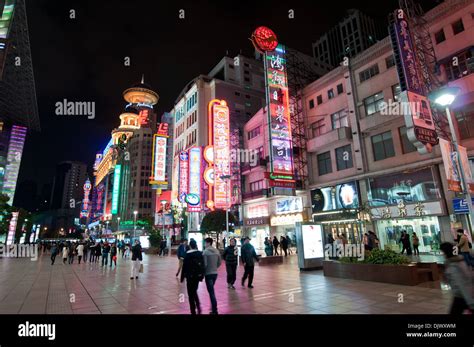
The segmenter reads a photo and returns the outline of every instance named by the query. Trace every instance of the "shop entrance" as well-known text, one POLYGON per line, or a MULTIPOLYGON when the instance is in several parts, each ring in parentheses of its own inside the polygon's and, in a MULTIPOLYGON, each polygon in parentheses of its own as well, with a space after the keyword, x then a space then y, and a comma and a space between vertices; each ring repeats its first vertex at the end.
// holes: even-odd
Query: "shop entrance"
POLYGON ((326 239, 328 234, 330 232, 335 240, 336 236, 344 234, 348 240, 349 243, 354 244, 360 244, 362 239, 362 234, 361 225, 358 223, 336 223, 332 224, 323 224, 323 230, 326 239))

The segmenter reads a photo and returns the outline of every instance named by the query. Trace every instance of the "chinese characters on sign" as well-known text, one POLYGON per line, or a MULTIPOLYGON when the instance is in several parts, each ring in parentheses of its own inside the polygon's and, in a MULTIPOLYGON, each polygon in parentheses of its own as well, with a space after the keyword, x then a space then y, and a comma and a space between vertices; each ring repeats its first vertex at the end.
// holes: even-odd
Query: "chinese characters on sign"
POLYGON ((201 183, 202 151, 201 147, 194 147, 189 150, 189 177, 188 200, 187 198, 189 212, 197 212, 201 211, 201 183))
POLYGON ((293 174, 293 168, 292 145, 290 116, 288 86, 284 45, 278 45, 274 51, 265 53, 265 66, 267 82, 267 92, 269 104, 269 110, 268 114, 270 127, 271 151, 271 168, 272 174, 286 175, 291 177, 293 174))
POLYGON ((213 197, 213 200, 208 201, 208 207, 212 209, 217 208, 225 209, 229 207, 229 203, 232 198, 230 190, 231 183, 221 177, 230 175, 230 128, 229 109, 225 100, 212 100, 209 104, 209 124, 210 130, 209 139, 213 148, 213 157, 212 159, 214 184, 209 186, 209 195, 213 197), (214 192, 212 195, 212 189, 214 192))
POLYGON ((91 183, 89 179, 87 179, 83 187, 84 191, 84 196, 82 209, 80 215, 82 217, 88 217, 89 203, 89 197, 91 189, 92 188, 91 183))
POLYGON ((122 165, 118 164, 115 167, 114 172, 113 185, 112 198, 112 202, 111 213, 113 214, 117 214, 118 210, 119 198, 120 189, 121 177, 121 166, 122 165))
POLYGON ((152 169, 153 174, 152 181, 159 182, 165 182, 166 178, 166 157, 167 141, 167 137, 162 136, 155 134, 154 137, 153 168, 152 169))
POLYGON ((188 152, 184 151, 182 151, 179 155, 179 180, 178 199, 180 202, 185 203, 186 196, 188 192, 188 170, 189 160, 188 152))

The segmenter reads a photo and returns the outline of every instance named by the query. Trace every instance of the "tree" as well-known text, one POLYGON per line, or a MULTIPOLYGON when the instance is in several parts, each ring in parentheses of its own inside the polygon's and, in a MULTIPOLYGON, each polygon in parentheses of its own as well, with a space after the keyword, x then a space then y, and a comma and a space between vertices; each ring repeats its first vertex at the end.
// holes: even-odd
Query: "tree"
POLYGON ((157 248, 160 246, 160 241, 161 243, 162 238, 160 230, 156 229, 157 228, 152 228, 152 229, 149 233, 149 234, 148 238, 151 246, 157 248))
MULTIPOLYGON (((224 231, 226 231, 226 211, 221 209, 217 209, 214 211, 212 211, 205 215, 201 223, 200 229, 201 233, 216 233, 217 243, 217 247, 219 240, 219 235, 224 231)), ((233 214, 229 212, 228 219, 229 217, 229 230, 233 230, 233 225, 236 225, 236 220, 233 214)))

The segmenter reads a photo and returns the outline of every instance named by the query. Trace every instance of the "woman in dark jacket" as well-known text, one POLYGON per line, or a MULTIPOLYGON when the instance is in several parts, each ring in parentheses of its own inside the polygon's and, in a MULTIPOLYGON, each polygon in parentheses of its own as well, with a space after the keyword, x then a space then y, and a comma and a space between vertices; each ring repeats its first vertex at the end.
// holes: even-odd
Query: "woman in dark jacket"
POLYGON ((273 239, 274 255, 279 255, 278 251, 278 247, 280 244, 280 243, 276 237, 275 235, 273 239))
POLYGON ((197 242, 192 238, 189 244, 190 248, 187 252, 184 258, 182 271, 181 276, 181 283, 186 278, 187 289, 191 313, 191 314, 196 315, 196 308, 198 314, 201 314, 201 308, 199 298, 197 294, 199 283, 201 281, 204 279, 204 261, 202 253, 197 248, 197 242))
POLYGON ((223 258, 226 264, 227 280, 228 288, 235 289, 234 284, 236 280, 236 273, 238 258, 238 249, 236 246, 236 239, 232 238, 228 247, 226 247, 224 251, 223 258))
POLYGON ((102 254, 102 244, 97 243, 95 247, 95 262, 98 262, 102 254))
POLYGON ((273 254, 273 247, 271 242, 268 237, 265 237, 264 246, 265 246, 264 248, 266 256, 272 256, 273 254))
POLYGON ((111 245, 110 254, 110 267, 112 267, 112 262, 115 266, 116 268, 117 264, 117 247, 114 242, 114 244, 111 245))

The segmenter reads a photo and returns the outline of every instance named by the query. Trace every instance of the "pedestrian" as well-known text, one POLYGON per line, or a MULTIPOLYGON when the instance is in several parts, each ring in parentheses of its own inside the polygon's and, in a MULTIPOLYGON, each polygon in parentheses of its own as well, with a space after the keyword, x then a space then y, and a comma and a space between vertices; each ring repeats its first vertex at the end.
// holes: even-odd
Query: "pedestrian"
POLYGON ((280 244, 280 243, 277 238, 278 237, 274 236, 273 241, 274 255, 279 255, 278 251, 278 247, 280 244))
POLYGON ((369 235, 368 233, 364 233, 362 243, 363 241, 364 249, 365 251, 369 251, 369 235))
POLYGON ((81 261, 84 255, 84 247, 83 243, 80 243, 77 247, 78 263, 81 264, 81 261))
POLYGON ((292 246, 292 242, 291 238, 287 235, 286 237, 287 241, 288 254, 293 254, 292 249, 291 250, 292 246))
POLYGON ((103 242, 101 241, 100 243, 96 243, 95 252, 95 261, 96 263, 100 261, 100 258, 102 254, 102 248, 103 242))
POLYGON ((218 314, 217 304, 217 300, 215 294, 214 286, 218 276, 218 269, 221 264, 221 257, 219 252, 216 248, 212 246, 214 240, 210 237, 205 239, 205 249, 203 253, 204 264, 205 270, 205 280, 207 291, 208 291, 211 303, 211 310, 210 314, 218 314))
POLYGON ((63 264, 66 264, 67 258, 68 260, 68 255, 69 251, 68 247, 64 246, 63 245, 62 254, 63 260, 63 264))
POLYGON ((348 240, 344 232, 343 234, 342 232, 341 236, 341 240, 343 248, 345 249, 347 244, 348 244, 348 240))
MULTIPOLYGON (((255 261, 259 261, 258 257, 253 246, 250 243, 250 238, 246 237, 244 240, 244 244, 241 250, 242 259, 244 266, 244 275, 241 282, 242 286, 245 286, 245 282, 248 277, 248 288, 253 288, 253 284, 252 286, 254 275, 254 271, 255 261)), ((275 236, 275 240, 278 242, 275 236)))
POLYGON ((138 274, 140 270, 141 266, 142 256, 142 249, 140 244, 138 240, 135 240, 135 244, 132 248, 132 259, 131 257, 132 263, 131 275, 130 280, 137 279, 138 279, 138 274))
POLYGON ((405 254, 404 253, 406 249, 407 253, 408 255, 408 250, 406 246, 407 246, 406 241, 407 236, 405 231, 404 230, 401 232, 401 236, 398 242, 402 244, 402 249, 401 254, 405 254))
POLYGON ((90 252, 88 253, 90 254, 89 257, 89 261, 92 265, 93 262, 95 262, 95 249, 96 251, 95 245, 93 242, 92 244, 89 248, 90 252))
POLYGON ((108 259, 110 251, 110 246, 108 242, 107 241, 103 244, 102 249, 102 265, 100 266, 107 266, 108 264, 108 259))
POLYGON ((178 267, 178 271, 177 271, 176 275, 177 279, 183 267, 184 256, 185 257, 187 251, 189 250, 188 241, 187 239, 181 239, 181 242, 177 250, 177 255, 179 263, 178 267))
POLYGON ((159 248, 159 256, 165 255, 166 243, 167 245, 166 237, 165 237, 161 240, 159 248))
POLYGON ((416 234, 415 232, 412 233, 412 237, 413 251, 415 256, 419 256, 419 248, 418 250, 419 244, 419 239, 416 234))
POLYGON ((51 265, 54 265, 55 261, 58 251, 58 246, 57 248, 56 243, 53 243, 51 249, 51 265))
POLYGON ((110 249, 110 267, 112 267, 112 262, 117 268, 117 248, 115 244, 116 243, 113 243, 110 249))
POLYGON ((266 256, 272 256, 273 254, 273 249, 272 244, 268 237, 265 237, 264 244, 264 249, 266 256))
POLYGON ((131 243, 127 243, 125 247, 125 259, 130 256, 131 248, 132 248, 130 244, 131 243))
POLYGON ((197 309, 197 314, 201 314, 201 310, 200 301, 197 292, 200 283, 204 278, 204 261, 202 253, 197 248, 197 242, 192 238, 189 244, 190 248, 185 255, 183 263, 183 267, 181 275, 181 281, 182 283, 186 277, 187 290, 190 307, 191 314, 195 315, 197 309))
POLYGON ((286 237, 285 238, 282 234, 282 236, 280 236, 280 243, 282 250, 282 256, 284 251, 286 258, 287 254, 288 245, 286 237))
MULTIPOLYGON (((338 255, 340 252, 339 250, 343 249, 343 244, 341 235, 337 234, 334 242, 335 246, 335 250, 334 251, 336 252, 335 257, 337 259, 339 258, 338 255)), ((343 251, 342 254, 344 254, 343 251)))
MULTIPOLYGON (((226 264, 227 282, 229 289, 235 289, 234 284, 236 280, 236 274, 238 259, 238 249, 236 245, 236 241, 235 238, 231 238, 228 247, 226 247, 223 254, 223 258, 226 264)), ((270 243, 267 236, 266 241, 270 243)), ((270 250, 270 257, 272 254, 270 250)), ((268 252, 267 255, 268 257, 268 252)))
POLYGON ((464 259, 464 260, 468 266, 469 267, 473 266, 473 265, 470 253, 470 244, 466 234, 464 234, 464 230, 462 229, 458 229, 457 232, 458 237, 458 241, 457 246, 460 254, 464 259))
POLYGON ((86 263, 88 256, 89 246, 90 246, 88 241, 87 240, 84 244, 83 251, 83 259, 84 263, 86 263))
POLYGON ((75 243, 71 243, 69 247, 69 253, 68 251, 69 258, 68 264, 73 264, 74 260, 74 257, 76 253, 75 243))
POLYGON ((471 312, 474 310, 473 283, 472 273, 461 256, 454 254, 455 245, 448 242, 440 244, 440 248, 446 258, 444 276, 445 280, 451 288, 453 295, 453 299, 450 311, 450 314, 456 315, 460 315, 466 310, 470 310, 471 312))

